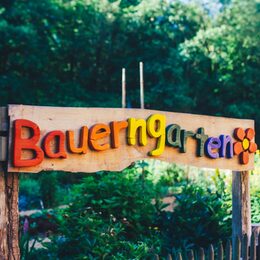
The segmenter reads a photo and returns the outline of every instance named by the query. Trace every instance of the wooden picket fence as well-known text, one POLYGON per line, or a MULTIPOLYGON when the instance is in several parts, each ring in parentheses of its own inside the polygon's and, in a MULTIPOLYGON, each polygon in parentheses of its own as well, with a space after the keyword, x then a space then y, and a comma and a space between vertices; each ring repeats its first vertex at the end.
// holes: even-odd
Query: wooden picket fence
MULTIPOLYGON (((234 246, 232 249, 232 243, 229 239, 225 244, 221 241, 215 248, 212 244, 206 249, 201 248, 198 250, 190 250, 183 252, 178 252, 173 255, 168 255, 166 259, 169 260, 260 260, 260 233, 253 233, 249 242, 248 235, 244 235, 241 240, 238 236, 235 240, 234 246)), ((165 259, 157 255, 155 257, 156 260, 165 259)))

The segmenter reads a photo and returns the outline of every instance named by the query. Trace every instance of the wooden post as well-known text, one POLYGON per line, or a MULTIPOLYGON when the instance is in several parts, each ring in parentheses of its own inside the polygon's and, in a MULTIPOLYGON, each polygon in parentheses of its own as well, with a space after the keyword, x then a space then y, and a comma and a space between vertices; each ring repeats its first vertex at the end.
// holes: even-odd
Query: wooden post
POLYGON ((125 68, 123 68, 122 71, 122 108, 126 108, 126 77, 125 68))
POLYGON ((0 110, 0 142, 1 148, 0 161, 0 260, 16 260, 20 259, 19 242, 19 221, 18 198, 18 189, 19 185, 18 180, 18 173, 9 173, 6 171, 7 151, 7 135, 8 131, 7 116, 6 108, 1 107, 0 110))
POLYGON ((250 194, 249 171, 233 171, 232 174, 232 241, 233 249, 235 248, 236 240, 237 235, 242 239, 243 235, 246 233, 249 239, 251 235, 251 213, 250 198, 250 194))
POLYGON ((140 81, 140 105, 141 109, 144 109, 144 85, 143 70, 143 62, 140 62, 139 65, 140 81))

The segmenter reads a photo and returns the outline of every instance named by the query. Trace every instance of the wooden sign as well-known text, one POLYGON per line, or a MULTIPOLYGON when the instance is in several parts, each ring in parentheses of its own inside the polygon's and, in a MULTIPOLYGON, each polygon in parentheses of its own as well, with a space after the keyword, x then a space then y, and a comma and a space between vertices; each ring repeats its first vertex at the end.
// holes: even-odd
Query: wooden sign
POLYGON ((243 171, 253 169, 254 165, 254 153, 257 147, 254 141, 254 121, 188 114, 167 112, 151 110, 107 108, 80 108, 25 106, 20 105, 9 105, 8 112, 10 119, 8 172, 39 172, 43 170, 59 170, 71 172, 92 172, 104 170, 115 171, 122 170, 136 160, 151 158, 200 167, 215 168, 243 171))

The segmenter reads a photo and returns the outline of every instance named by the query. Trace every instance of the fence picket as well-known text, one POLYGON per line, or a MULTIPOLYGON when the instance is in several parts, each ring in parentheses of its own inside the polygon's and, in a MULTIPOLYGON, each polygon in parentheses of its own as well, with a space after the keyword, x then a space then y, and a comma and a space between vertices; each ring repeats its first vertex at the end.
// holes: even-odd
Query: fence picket
POLYGON ((201 248, 199 250, 199 255, 198 259, 201 260, 205 260, 205 255, 204 250, 205 249, 201 248))
POLYGON ((225 255, 226 253, 226 260, 232 260, 232 248, 230 240, 228 240, 226 244, 225 255))
POLYGON ((255 237, 256 237, 254 232, 253 232, 251 237, 250 250, 250 260, 256 260, 256 242, 255 237))
MULTIPOLYGON (((247 260, 255 260, 260 259, 260 232, 252 232, 251 238, 245 233, 241 239, 238 235, 235 240, 234 247, 232 247, 231 240, 227 240, 225 247, 225 252, 223 248, 223 243, 224 242, 220 241, 218 246, 215 250, 218 250, 214 252, 214 246, 210 243, 206 256, 204 248, 201 248, 197 251, 189 250, 183 253, 179 252, 175 255, 174 259, 180 260, 184 259, 193 260, 205 260, 205 258, 211 260, 215 260, 215 252, 216 254, 216 259, 219 260, 242 260, 240 259, 247 260), (250 246, 249 244, 250 241, 250 246)), ((168 253, 167 260, 172 260, 173 257, 168 253)), ((159 260, 160 259, 158 255, 155 255, 155 260, 159 260)))
POLYGON ((194 254, 193 250, 189 250, 188 253, 188 259, 190 260, 194 260, 194 254))
POLYGON ((212 244, 210 244, 209 249, 209 260, 214 260, 214 249, 212 244))
POLYGON ((182 260, 182 256, 180 252, 177 254, 177 260, 182 260))
POLYGON ((217 259, 219 260, 223 260, 223 247, 222 242, 220 242, 218 248, 218 252, 217 259))
POLYGON ((234 249, 232 253, 233 253, 233 255, 232 259, 235 260, 240 260, 241 254, 241 242, 239 237, 237 236, 235 240, 235 244, 234 249))
POLYGON ((249 255, 248 252, 249 254, 248 239, 248 235, 246 234, 244 234, 242 238, 242 243, 241 247, 242 253, 241 251, 242 259, 244 260, 248 260, 249 255))
POLYGON ((169 254, 168 253, 167 260, 172 260, 172 256, 169 254))
POLYGON ((257 259, 260 259, 260 231, 258 234, 257 247, 257 259))

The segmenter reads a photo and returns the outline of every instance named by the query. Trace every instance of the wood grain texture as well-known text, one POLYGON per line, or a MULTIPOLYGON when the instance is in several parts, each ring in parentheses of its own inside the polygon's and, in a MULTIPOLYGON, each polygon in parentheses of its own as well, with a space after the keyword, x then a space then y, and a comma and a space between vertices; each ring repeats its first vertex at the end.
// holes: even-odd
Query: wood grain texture
MULTIPOLYGON (((0 161, 0 258, 1 260, 6 259, 7 259, 8 253, 8 243, 7 234, 8 214, 8 209, 6 203, 6 191, 5 193, 6 186, 4 168, 4 163, 0 161)), ((0 129, 1 135, 6 131, 7 131, 7 123, 6 125, 7 117, 7 111, 5 107, 0 107, 0 129)), ((1 159, 5 159, 6 156, 5 151, 1 145, 1 156, 0 154, 1 159)), ((2 136, 0 136, 0 141, 3 146, 3 142, 2 136)))
MULTIPOLYGON (((48 132, 58 130, 65 132, 69 130, 74 131, 76 144, 80 138, 80 129, 86 125, 89 129, 95 124, 104 124, 108 125, 113 121, 125 121, 130 118, 146 119, 153 114, 160 114, 166 116, 166 125, 177 124, 187 131, 191 131, 195 132, 201 127, 205 129, 205 135, 219 137, 221 134, 232 135, 235 128, 240 127, 244 129, 250 128, 254 128, 254 121, 197 115, 150 110, 132 109, 102 108, 75 108, 53 107, 23 106, 25 105, 11 105, 7 108, 10 119, 9 154, 12 150, 12 133, 13 121, 16 119, 27 119, 32 121, 40 127, 41 134, 41 138, 38 145, 42 143, 42 139, 48 132)), ((31 167, 14 167, 9 159, 8 171, 13 172, 39 172, 43 170, 60 170, 72 172, 93 172, 102 170, 119 171, 125 168, 133 162, 137 160, 142 160, 148 158, 159 159, 165 161, 191 165, 199 167, 227 169, 243 171, 253 169, 254 165, 254 157, 251 153, 248 165, 241 165, 237 156, 230 159, 225 158, 211 159, 204 156, 200 157, 196 156, 197 145, 197 141, 190 137, 187 138, 186 149, 187 153, 181 153, 178 148, 174 147, 166 146, 163 154, 157 157, 152 157, 147 154, 156 148, 156 139, 152 138, 147 135, 148 144, 145 146, 135 145, 131 146, 127 145, 126 129, 122 129, 118 140, 120 144, 118 148, 114 149, 111 148, 104 151, 95 151, 88 149, 86 154, 74 154, 68 153, 66 159, 57 159, 45 158, 39 166, 31 167)), ((110 135, 101 140, 103 144, 108 143, 111 145, 110 135)), ((27 152, 23 151, 24 158, 28 157, 27 152)))
POLYGON ((7 159, 7 146, 8 148, 7 139, 7 131, 8 127, 7 112, 7 108, 5 107, 0 107, 0 161, 6 161, 7 159))
POLYGON ((250 185, 249 178, 250 174, 249 171, 238 172, 234 171, 232 174, 232 243, 234 248, 237 241, 236 237, 242 238, 246 233, 248 237, 251 237, 251 216, 250 193, 250 185))
POLYGON ((214 248, 212 244, 210 244, 208 251, 208 259, 210 260, 214 260, 214 248))
MULTIPOLYGON (((6 162, 1 162, 0 165, 0 260, 16 260, 20 259, 19 240, 18 234, 19 224, 18 201, 18 187, 19 189, 18 178, 19 178, 18 173, 8 173, 6 170, 6 162)), ((0 108, 0 136, 4 136, 6 141, 7 140, 6 136, 8 131, 7 112, 6 108, 0 108)), ((0 156, 3 157, 3 155, 0 156)))
POLYGON ((5 136, 0 136, 0 162, 3 162, 7 160, 7 147, 8 149, 7 141, 7 137, 5 136))
POLYGON ((224 256, 223 245, 221 241, 218 247, 217 260, 223 260, 224 258, 224 256))
POLYGON ((230 240, 229 239, 226 243, 225 254, 225 259, 227 260, 231 260, 232 258, 232 248, 230 240))
POLYGON ((5 173, 5 190, 6 196, 7 216, 8 220, 7 225, 7 242, 8 250, 7 252, 8 258, 5 259, 16 260, 20 259, 19 238, 19 215, 18 204, 19 182, 19 174, 15 172, 11 173, 7 172, 9 173, 5 173))
POLYGON ((8 221, 7 214, 6 200, 5 185, 5 178, 2 163, 0 163, 0 258, 1 260, 6 259, 6 257, 8 253, 7 234, 7 225, 8 221))
POLYGON ((242 259, 244 260, 248 260, 249 254, 249 248, 248 235, 246 234, 244 234, 242 238, 242 244, 241 248, 242 252, 241 251, 242 259))

